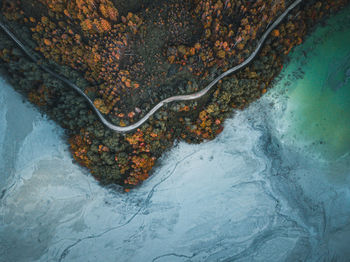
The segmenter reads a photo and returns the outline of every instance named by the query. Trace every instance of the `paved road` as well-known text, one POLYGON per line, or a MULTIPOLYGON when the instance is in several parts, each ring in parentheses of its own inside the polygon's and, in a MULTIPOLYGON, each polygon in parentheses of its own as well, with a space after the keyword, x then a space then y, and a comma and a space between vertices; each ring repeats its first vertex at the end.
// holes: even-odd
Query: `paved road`
POLYGON ((62 81, 75 90, 88 101, 88 102, 97 115, 101 122, 108 128, 114 131, 121 133, 128 132, 133 130, 141 126, 145 122, 159 109, 164 105, 171 102, 178 101, 185 101, 197 99, 205 95, 218 81, 227 76, 239 70, 249 64, 255 57, 263 45, 264 42, 272 30, 285 18, 287 14, 299 4, 303 0, 297 0, 289 6, 274 22, 265 32, 259 41, 255 50, 245 61, 221 74, 202 90, 192 94, 184 95, 173 96, 163 100, 151 109, 145 116, 135 123, 128 126, 117 126, 108 121, 95 106, 89 97, 77 86, 66 78, 56 73, 42 65, 39 61, 16 37, 0 20, 0 26, 7 35, 43 70, 58 79, 62 81))

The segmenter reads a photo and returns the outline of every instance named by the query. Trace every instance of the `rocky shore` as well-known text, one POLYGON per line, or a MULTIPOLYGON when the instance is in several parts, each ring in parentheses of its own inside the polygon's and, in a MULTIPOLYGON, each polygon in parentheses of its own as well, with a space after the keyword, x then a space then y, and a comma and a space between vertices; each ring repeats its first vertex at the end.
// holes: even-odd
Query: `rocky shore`
MULTIPOLYGON (((245 60, 255 48, 258 40, 268 25, 290 5, 291 1, 226 1, 158 1, 154 2, 94 0, 67 1, 63 0, 48 0, 24 1, 1 1, 1 19, 36 55, 41 62, 72 81, 84 91, 110 122, 121 126, 133 123, 142 117, 156 104, 163 99, 171 96, 192 93, 201 89, 221 73, 245 60)), ((294 46, 299 44, 316 23, 348 4, 347 0, 332 1, 312 1, 304 2, 294 10, 270 36, 256 59, 245 69, 224 79, 213 90, 199 100, 168 104, 160 110, 136 131, 125 134, 116 133, 103 126, 84 99, 62 83, 37 67, 4 33, 0 31, 0 66, 3 75, 7 76, 14 88, 67 130, 67 136, 73 156, 80 164, 88 168, 98 181, 104 184, 115 183, 124 186, 127 191, 148 177, 158 158, 178 140, 196 143, 213 138, 223 130, 223 121, 237 109, 241 109, 264 94, 280 71, 287 55, 294 46)))

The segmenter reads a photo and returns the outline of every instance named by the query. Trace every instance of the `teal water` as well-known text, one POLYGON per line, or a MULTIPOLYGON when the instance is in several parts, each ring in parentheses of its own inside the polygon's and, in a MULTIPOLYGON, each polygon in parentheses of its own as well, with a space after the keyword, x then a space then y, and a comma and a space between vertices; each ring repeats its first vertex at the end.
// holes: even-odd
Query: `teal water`
POLYGON ((285 90, 288 100, 284 120, 288 123, 288 127, 285 131, 285 140, 293 141, 294 144, 313 151, 327 160, 335 160, 349 155, 350 149, 350 8, 346 8, 338 15, 326 21, 326 26, 317 28, 315 32, 300 46, 290 54, 291 62, 282 72, 283 77, 275 88, 285 90))

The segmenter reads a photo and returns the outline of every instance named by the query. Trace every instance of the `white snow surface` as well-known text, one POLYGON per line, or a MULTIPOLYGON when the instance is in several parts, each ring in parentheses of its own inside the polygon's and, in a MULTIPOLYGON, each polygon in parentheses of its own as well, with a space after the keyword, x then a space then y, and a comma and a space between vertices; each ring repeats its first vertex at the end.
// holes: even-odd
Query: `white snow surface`
POLYGON ((238 112, 226 122, 224 132, 215 140, 198 145, 191 145, 181 142, 161 159, 152 176, 143 185, 127 194, 116 188, 103 188, 84 170, 73 163, 61 129, 27 104, 23 104, 20 97, 2 79, 0 91, 0 168, 0 261, 215 261, 347 261, 350 256, 348 245, 350 238, 350 173, 348 169, 339 171, 336 164, 309 157, 306 151, 294 149, 280 141, 283 131, 283 116, 286 99, 282 93, 271 92, 244 111, 238 112), (346 176, 337 177, 338 171, 346 176))

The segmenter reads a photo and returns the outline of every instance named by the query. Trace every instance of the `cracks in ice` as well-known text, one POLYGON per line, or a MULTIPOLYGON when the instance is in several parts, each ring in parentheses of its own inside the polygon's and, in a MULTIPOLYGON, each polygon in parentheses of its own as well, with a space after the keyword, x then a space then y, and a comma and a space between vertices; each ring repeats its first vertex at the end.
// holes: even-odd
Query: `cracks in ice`
POLYGON ((158 186, 160 185, 172 176, 175 172, 179 164, 187 159, 193 155, 198 152, 192 152, 176 163, 171 171, 169 171, 167 176, 162 179, 156 184, 155 184, 149 192, 143 204, 126 222, 122 224, 108 229, 98 234, 91 235, 77 240, 73 243, 64 249, 59 258, 59 262, 63 261, 64 258, 68 255, 72 248, 76 246, 80 243, 85 240, 91 239, 98 238, 104 235, 105 234, 123 227, 127 225, 147 206, 155 191, 158 186))
POLYGON ((158 256, 153 259, 152 258, 152 262, 154 262, 161 258, 167 257, 169 256, 173 256, 181 258, 184 258, 191 259, 197 254, 193 254, 190 256, 185 255, 181 254, 172 253, 168 253, 160 256, 158 256))
POLYGON ((272 230, 266 230, 259 235, 254 238, 253 241, 250 246, 241 252, 227 259, 223 260, 223 261, 227 262, 231 261, 235 261, 248 256, 248 254, 251 254, 256 252, 268 241, 277 237, 277 236, 284 237, 288 237, 288 233, 285 233, 285 228, 283 227, 279 227, 272 230))
MULTIPOLYGON (((323 202, 315 203, 303 193, 303 191, 298 183, 295 183, 293 176, 290 175, 293 168, 288 163, 284 163, 281 156, 285 154, 282 150, 281 144, 275 136, 269 124, 269 120, 264 119, 267 124, 263 125, 260 121, 254 121, 250 123, 253 129, 258 131, 262 134, 259 139, 260 141, 253 150, 256 155, 265 159, 266 169, 260 174, 270 182, 267 184, 263 184, 266 193, 276 201, 278 201, 278 206, 276 206, 276 215, 292 224, 294 228, 299 230, 306 239, 309 239, 311 235, 314 235, 312 228, 323 236, 327 232, 328 221, 326 216, 325 205, 323 202), (295 215, 290 215, 284 214, 279 203, 282 201, 291 208, 296 205, 298 206, 298 217, 301 219, 295 219, 295 215), (309 217, 308 213, 314 214, 311 217, 314 217, 315 213, 319 214, 321 219, 317 223, 307 218, 309 217), (293 198, 285 196, 290 192, 296 192, 293 198), (286 187, 281 188, 275 184, 277 180, 286 187), (280 193, 279 202, 274 195, 280 193)), ((238 259, 242 256, 229 258, 234 260, 238 259)), ((283 150, 289 150, 285 146, 283 150)))

